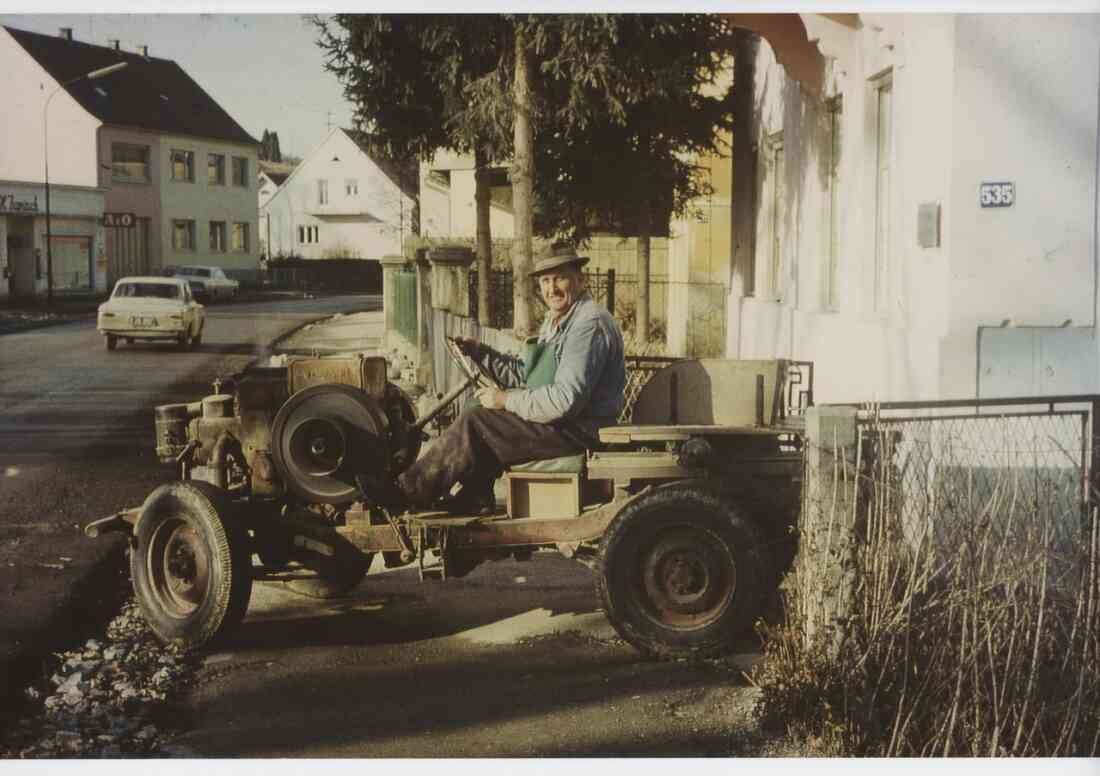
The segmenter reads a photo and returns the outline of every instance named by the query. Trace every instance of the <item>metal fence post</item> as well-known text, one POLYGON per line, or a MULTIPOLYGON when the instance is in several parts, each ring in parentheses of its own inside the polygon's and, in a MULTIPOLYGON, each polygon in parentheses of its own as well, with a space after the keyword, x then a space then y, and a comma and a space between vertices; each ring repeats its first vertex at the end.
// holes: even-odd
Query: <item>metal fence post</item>
POLYGON ((615 312, 615 271, 613 268, 607 270, 606 287, 606 306, 608 311, 614 316, 615 312))

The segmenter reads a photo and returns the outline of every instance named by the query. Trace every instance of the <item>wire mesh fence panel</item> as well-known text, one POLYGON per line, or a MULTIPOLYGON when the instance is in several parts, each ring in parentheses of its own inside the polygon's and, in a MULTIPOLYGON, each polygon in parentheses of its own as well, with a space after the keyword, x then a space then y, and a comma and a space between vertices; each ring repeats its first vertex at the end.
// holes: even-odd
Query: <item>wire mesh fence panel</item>
POLYGON ((951 414, 894 418, 873 414, 860 424, 860 454, 866 487, 864 502, 877 512, 898 518, 904 539, 914 550, 926 543, 941 551, 955 552, 978 533, 994 537, 1003 549, 1032 536, 1040 525, 1049 535, 1046 543, 1054 553, 1066 550, 1079 540, 1087 517, 1089 413, 1083 409, 1062 411, 1014 412, 995 415, 951 414))
POLYGON ((674 357, 646 356, 628 356, 626 358, 626 384, 624 390, 624 405, 619 417, 619 423, 629 424, 631 420, 634 406, 644 386, 657 372, 680 359, 674 357))

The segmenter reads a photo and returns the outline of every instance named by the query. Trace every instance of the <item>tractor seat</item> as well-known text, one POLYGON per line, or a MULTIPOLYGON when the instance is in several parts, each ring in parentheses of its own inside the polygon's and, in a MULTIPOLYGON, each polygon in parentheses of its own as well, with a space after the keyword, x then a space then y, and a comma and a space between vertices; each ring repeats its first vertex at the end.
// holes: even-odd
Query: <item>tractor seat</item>
POLYGON ((543 474, 550 473, 583 473, 585 463, 585 452, 573 455, 554 458, 537 460, 509 467, 508 472, 537 473, 543 474))

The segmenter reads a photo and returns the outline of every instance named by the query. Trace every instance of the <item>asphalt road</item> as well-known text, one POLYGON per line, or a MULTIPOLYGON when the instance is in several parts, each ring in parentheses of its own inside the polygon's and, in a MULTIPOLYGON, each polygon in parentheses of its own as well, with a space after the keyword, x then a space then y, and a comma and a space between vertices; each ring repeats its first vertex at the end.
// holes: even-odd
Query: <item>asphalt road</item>
POLYGON ((98 592, 77 586, 119 543, 110 539, 93 541, 82 536, 82 526, 94 519, 140 503, 156 485, 176 476, 173 466, 160 464, 154 453, 153 407, 167 402, 194 401, 210 392, 213 379, 236 371, 265 354, 272 340, 307 322, 339 311, 380 309, 380 297, 348 296, 211 306, 202 345, 193 352, 177 352, 169 346, 150 343, 123 345, 108 353, 91 319, 0 336, 0 612, 0 701, 18 686, 27 667, 59 647, 57 637, 71 631, 75 637, 87 625, 80 614, 89 601, 72 599, 98 592))
POLYGON ((752 753, 750 711, 755 695, 742 674, 756 658, 753 644, 745 643, 741 654, 703 663, 659 662, 646 659, 618 639, 597 606, 591 570, 551 552, 538 552, 528 562, 502 561, 485 563, 461 580, 419 582, 416 566, 385 571, 377 560, 366 580, 348 597, 323 602, 298 596, 273 583, 256 584, 248 616, 226 644, 207 657, 183 710, 189 730, 174 743, 175 750, 194 757, 405 758, 606 756, 723 756, 752 753))

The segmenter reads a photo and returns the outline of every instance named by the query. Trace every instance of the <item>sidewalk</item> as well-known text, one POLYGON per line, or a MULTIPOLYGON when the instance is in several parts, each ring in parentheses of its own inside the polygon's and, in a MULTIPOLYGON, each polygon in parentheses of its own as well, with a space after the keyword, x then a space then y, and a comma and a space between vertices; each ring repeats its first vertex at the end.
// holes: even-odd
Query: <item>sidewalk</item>
MULTIPOLYGON (((34 632, 24 632, 0 626, 0 726, 4 725, 4 717, 17 711, 21 704, 21 694, 26 682, 37 678, 49 654, 71 648, 75 639, 86 638, 90 627, 116 611, 119 593, 119 575, 125 567, 125 542, 121 535, 92 540, 74 533, 72 540, 58 550, 66 556, 63 563, 51 564, 46 585, 49 594, 35 597, 45 609, 29 618, 18 618, 34 632)), ((272 351, 281 362, 299 356, 349 354, 355 352, 377 353, 381 344, 384 322, 382 311, 335 316, 304 326, 273 344, 272 351)), ((52 307, 0 308, 0 334, 94 316, 96 300, 56 302, 52 307)), ((32 579, 23 579, 19 587, 35 585, 32 579)), ((255 301, 257 297, 242 297, 242 301, 255 301)), ((13 602, 0 600, 0 607, 13 602)))

